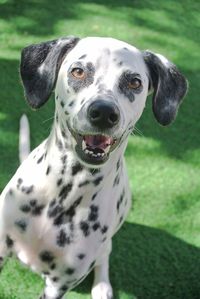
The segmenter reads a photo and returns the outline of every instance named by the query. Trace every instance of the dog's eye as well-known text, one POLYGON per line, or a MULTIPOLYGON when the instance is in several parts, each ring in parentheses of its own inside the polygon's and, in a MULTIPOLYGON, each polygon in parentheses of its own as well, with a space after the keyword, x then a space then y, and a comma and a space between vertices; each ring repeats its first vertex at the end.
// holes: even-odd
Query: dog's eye
POLYGON ((132 78, 134 79, 129 80, 128 84, 128 88, 132 89, 136 89, 140 88, 142 84, 140 79, 136 78, 132 78))
POLYGON ((73 68, 71 72, 71 73, 75 78, 83 80, 84 79, 86 75, 83 69, 79 68, 73 68))

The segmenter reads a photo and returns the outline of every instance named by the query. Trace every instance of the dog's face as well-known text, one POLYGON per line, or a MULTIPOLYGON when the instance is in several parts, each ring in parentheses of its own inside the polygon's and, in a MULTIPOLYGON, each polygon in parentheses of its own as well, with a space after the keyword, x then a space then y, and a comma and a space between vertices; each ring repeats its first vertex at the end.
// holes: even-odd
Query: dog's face
POLYGON ((58 121, 62 127, 70 131, 74 149, 80 160, 88 165, 100 165, 106 162, 111 154, 121 146, 126 139, 143 112, 149 90, 154 90, 153 103, 153 111, 158 122, 164 125, 169 124, 175 117, 181 100, 186 92, 187 86, 185 79, 176 68, 164 57, 147 51, 143 52, 128 44, 111 38, 85 38, 81 40, 69 38, 49 42, 25 48, 22 55, 21 74, 28 100, 32 107, 40 107, 48 98, 55 85, 56 106, 58 121))
POLYGON ((108 160, 110 153, 119 146, 127 137, 134 125, 141 115, 144 108, 147 95, 149 82, 147 69, 144 60, 140 51, 129 45, 116 40, 105 38, 85 38, 79 42, 69 54, 65 58, 62 64, 59 72, 56 86, 57 110, 62 122, 67 125, 75 140, 74 145, 75 150, 80 159, 89 164, 101 164, 108 160))

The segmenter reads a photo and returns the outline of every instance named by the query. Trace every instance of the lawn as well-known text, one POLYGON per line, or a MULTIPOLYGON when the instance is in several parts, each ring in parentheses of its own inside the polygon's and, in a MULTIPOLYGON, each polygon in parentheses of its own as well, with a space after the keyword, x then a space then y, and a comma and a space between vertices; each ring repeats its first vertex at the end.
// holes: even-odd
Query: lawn
MULTIPOLYGON (((126 155, 131 186, 133 193, 133 207, 125 224, 114 239, 111 260, 111 279, 115 292, 114 299, 200 299, 200 293, 200 120, 199 122, 200 106, 198 85, 200 81, 199 52, 200 4, 194 0, 175 1, 171 0, 113 0, 109 1, 101 0, 72 1, 68 0, 51 1, 47 0, 0 0, 0 158, 0 192, 12 176, 18 165, 18 125, 21 114, 26 111, 30 119, 33 147, 39 144, 50 132, 54 107, 53 99, 38 112, 32 112, 23 99, 23 92, 18 73, 18 68, 21 48, 29 44, 67 35, 88 36, 111 36, 126 41, 142 49, 149 49, 163 54, 176 63, 189 80, 190 88, 175 123, 166 128, 159 126, 154 119, 151 108, 151 97, 148 100, 146 109, 137 125, 138 131, 130 137, 126 155)), ((43 281, 13 259, 9 259, 0 277, 0 299, 37 299, 43 286, 43 281)), ((92 274, 84 282, 67 296, 68 299, 90 299, 90 289, 92 282, 92 274)))

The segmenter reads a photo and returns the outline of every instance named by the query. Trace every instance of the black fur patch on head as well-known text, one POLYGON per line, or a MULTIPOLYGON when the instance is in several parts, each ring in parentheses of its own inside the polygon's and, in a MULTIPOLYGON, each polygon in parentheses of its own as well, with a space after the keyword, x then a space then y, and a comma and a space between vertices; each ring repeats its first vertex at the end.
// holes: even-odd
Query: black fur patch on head
POLYGON ((187 81, 174 64, 168 61, 165 65, 158 56, 153 53, 149 51, 144 51, 143 54, 144 60, 148 68, 150 77, 150 81, 154 90, 153 95, 153 112, 155 117, 160 124, 165 126, 170 124, 175 118, 180 104, 187 91, 187 81))
POLYGON ((64 58, 71 49, 76 45, 79 40, 78 38, 68 37, 70 38, 63 38, 29 46, 23 49, 21 59, 20 71, 22 80, 25 90, 26 97, 30 105, 34 108, 38 108, 42 106, 49 98, 54 88, 57 78, 58 72, 64 58))
POLYGON ((80 91, 80 90, 89 86, 93 83, 94 79, 95 69, 94 65, 90 62, 87 63, 85 67, 81 62, 77 62, 76 64, 70 67, 68 74, 68 85, 76 92, 80 91), (71 72, 73 68, 79 68, 83 69, 86 74, 85 78, 83 79, 78 79, 73 76, 71 72))
POLYGON ((137 94, 141 93, 143 89, 142 85, 137 89, 130 88, 129 85, 130 84, 132 83, 130 82, 136 78, 140 79, 141 78, 139 74, 135 73, 133 73, 130 71, 126 71, 120 76, 119 83, 119 89, 120 93, 124 94, 124 96, 128 98, 130 102, 133 102, 135 99, 135 94, 137 94))

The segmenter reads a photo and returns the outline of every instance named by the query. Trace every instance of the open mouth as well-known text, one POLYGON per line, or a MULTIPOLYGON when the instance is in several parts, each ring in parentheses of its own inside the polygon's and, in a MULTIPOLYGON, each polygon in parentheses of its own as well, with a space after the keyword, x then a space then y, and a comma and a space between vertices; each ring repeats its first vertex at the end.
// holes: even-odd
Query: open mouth
POLYGON ((94 165, 99 165, 104 163, 108 160, 109 156, 109 155, 116 147, 119 143, 119 139, 110 136, 98 134, 92 135, 84 135, 76 133, 70 129, 71 132, 76 141, 75 150, 79 158, 84 162, 94 165))

